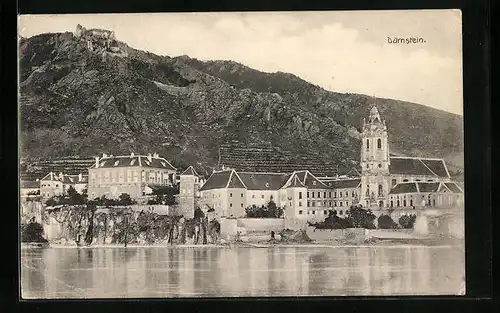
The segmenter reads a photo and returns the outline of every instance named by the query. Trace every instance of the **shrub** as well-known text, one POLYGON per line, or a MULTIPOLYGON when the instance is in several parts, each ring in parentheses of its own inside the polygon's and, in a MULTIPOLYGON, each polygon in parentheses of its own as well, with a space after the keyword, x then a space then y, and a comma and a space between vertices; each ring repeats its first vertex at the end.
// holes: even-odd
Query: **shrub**
POLYGON ((414 224, 416 220, 416 215, 412 214, 413 215, 404 215, 400 217, 398 221, 402 228, 409 229, 413 228, 414 224))
POLYGON ((394 221, 390 215, 380 215, 378 219, 378 228, 381 229, 394 229, 398 228, 398 224, 394 221))
POLYGON ((324 222, 316 223, 308 223, 309 225, 314 227, 317 229, 340 229, 351 228, 352 226, 352 222, 348 219, 342 218, 332 211, 329 211, 329 215, 325 220, 324 222))
POLYGON ((281 218, 283 215, 283 209, 279 207, 277 207, 275 202, 271 199, 267 204, 267 206, 262 205, 261 207, 258 207, 254 205, 245 209, 246 215, 247 217, 254 218, 281 218))
POLYGON ((357 228, 374 229, 376 228, 374 224, 376 217, 370 209, 365 209, 361 207, 357 206, 351 206, 347 213, 348 217, 347 220, 349 220, 353 228, 357 228))
POLYGON ((38 223, 34 222, 30 222, 27 224, 22 224, 21 227, 21 242, 42 242, 44 243, 48 241, 43 237, 44 230, 42 225, 38 223))

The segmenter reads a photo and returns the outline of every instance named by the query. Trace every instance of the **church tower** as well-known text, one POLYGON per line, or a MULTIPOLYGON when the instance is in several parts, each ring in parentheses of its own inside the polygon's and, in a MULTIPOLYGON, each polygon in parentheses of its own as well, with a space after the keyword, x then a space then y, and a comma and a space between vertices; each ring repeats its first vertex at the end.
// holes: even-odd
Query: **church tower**
POLYGON ((382 120, 375 105, 371 108, 368 120, 363 119, 361 156, 361 191, 360 200, 364 207, 371 206, 385 207, 387 204, 387 195, 389 191, 389 167, 390 163, 388 141, 387 128, 384 120, 382 120))

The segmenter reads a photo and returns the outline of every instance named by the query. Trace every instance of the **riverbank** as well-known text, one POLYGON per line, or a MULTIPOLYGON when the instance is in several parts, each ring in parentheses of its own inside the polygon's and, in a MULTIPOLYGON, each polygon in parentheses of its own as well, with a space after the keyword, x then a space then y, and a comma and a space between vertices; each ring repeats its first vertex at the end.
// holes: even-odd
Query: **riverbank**
POLYGON ((456 246, 464 246, 464 240, 395 240, 385 240, 371 241, 357 244, 348 242, 335 241, 327 242, 313 242, 305 243, 283 242, 230 242, 213 244, 174 244, 172 245, 163 243, 157 244, 128 244, 126 247, 122 244, 98 244, 86 246, 81 246, 55 243, 53 244, 22 244, 20 248, 45 248, 72 249, 76 248, 81 249, 108 248, 171 248, 173 249, 180 248, 194 248, 198 249, 213 248, 291 248, 353 248, 382 247, 386 248, 397 247, 427 247, 432 248, 456 246))

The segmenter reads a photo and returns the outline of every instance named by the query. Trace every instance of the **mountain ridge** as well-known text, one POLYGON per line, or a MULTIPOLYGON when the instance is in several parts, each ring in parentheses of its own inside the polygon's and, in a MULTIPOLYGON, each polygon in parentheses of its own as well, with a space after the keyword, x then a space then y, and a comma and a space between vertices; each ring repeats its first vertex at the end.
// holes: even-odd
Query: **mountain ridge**
POLYGON ((175 167, 182 168, 193 164, 207 174, 216 165, 218 146, 235 140, 240 143, 270 144, 288 151, 300 158, 312 155, 329 162, 336 162, 346 167, 359 163, 359 132, 362 118, 366 116, 371 105, 376 104, 383 118, 387 121, 391 152, 404 155, 433 156, 456 160, 449 164, 460 172, 463 167, 463 141, 461 116, 420 105, 396 100, 375 98, 362 95, 330 92, 293 74, 279 72, 266 74, 234 61, 201 61, 185 56, 176 57, 162 56, 132 48, 120 41, 115 42, 112 51, 99 46, 99 38, 78 37, 71 33, 53 33, 24 38, 19 42, 20 72, 21 152, 26 162, 75 155, 90 157, 104 153, 157 152, 172 160, 175 167), (88 50, 88 40, 95 42, 96 50, 88 50))

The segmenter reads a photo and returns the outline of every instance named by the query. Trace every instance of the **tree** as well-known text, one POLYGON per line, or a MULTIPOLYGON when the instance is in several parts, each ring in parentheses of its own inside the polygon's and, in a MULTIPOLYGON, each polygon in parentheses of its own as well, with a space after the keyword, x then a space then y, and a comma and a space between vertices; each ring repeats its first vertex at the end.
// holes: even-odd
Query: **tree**
POLYGON ((413 228, 414 225, 416 220, 416 215, 412 214, 413 215, 402 215, 399 219, 398 221, 402 228, 409 229, 413 228))
POLYGON ((201 219, 205 217, 205 215, 202 210, 198 207, 194 210, 194 219, 201 219))
POLYGON ((398 228, 398 224, 394 221, 390 215, 380 215, 378 219, 378 228, 381 229, 396 229, 398 228))
POLYGON ((48 241, 43 237, 44 230, 42 225, 36 222, 32 221, 31 221, 27 224, 22 224, 21 227, 21 242, 33 242, 44 243, 48 241))
POLYGON ((352 225, 352 227, 356 228, 375 229, 374 221, 376 217, 370 209, 365 209, 361 207, 355 206, 351 206, 349 210, 347 211, 348 219, 352 225))
POLYGON ((276 203, 272 200, 270 200, 267 204, 267 206, 262 205, 261 207, 258 207, 254 205, 250 206, 245 209, 246 215, 247 217, 252 218, 279 218, 283 216, 283 212, 284 212, 283 208, 277 207, 276 203))
POLYGON ((121 205, 131 205, 135 203, 135 201, 131 199, 130 195, 126 193, 122 193, 119 197, 119 199, 118 203, 121 205))
POLYGON ((314 227, 317 229, 343 229, 352 227, 352 226, 349 220, 339 217, 336 212, 335 212, 331 210, 330 209, 328 217, 322 222, 316 223, 309 223, 309 225, 314 227))

